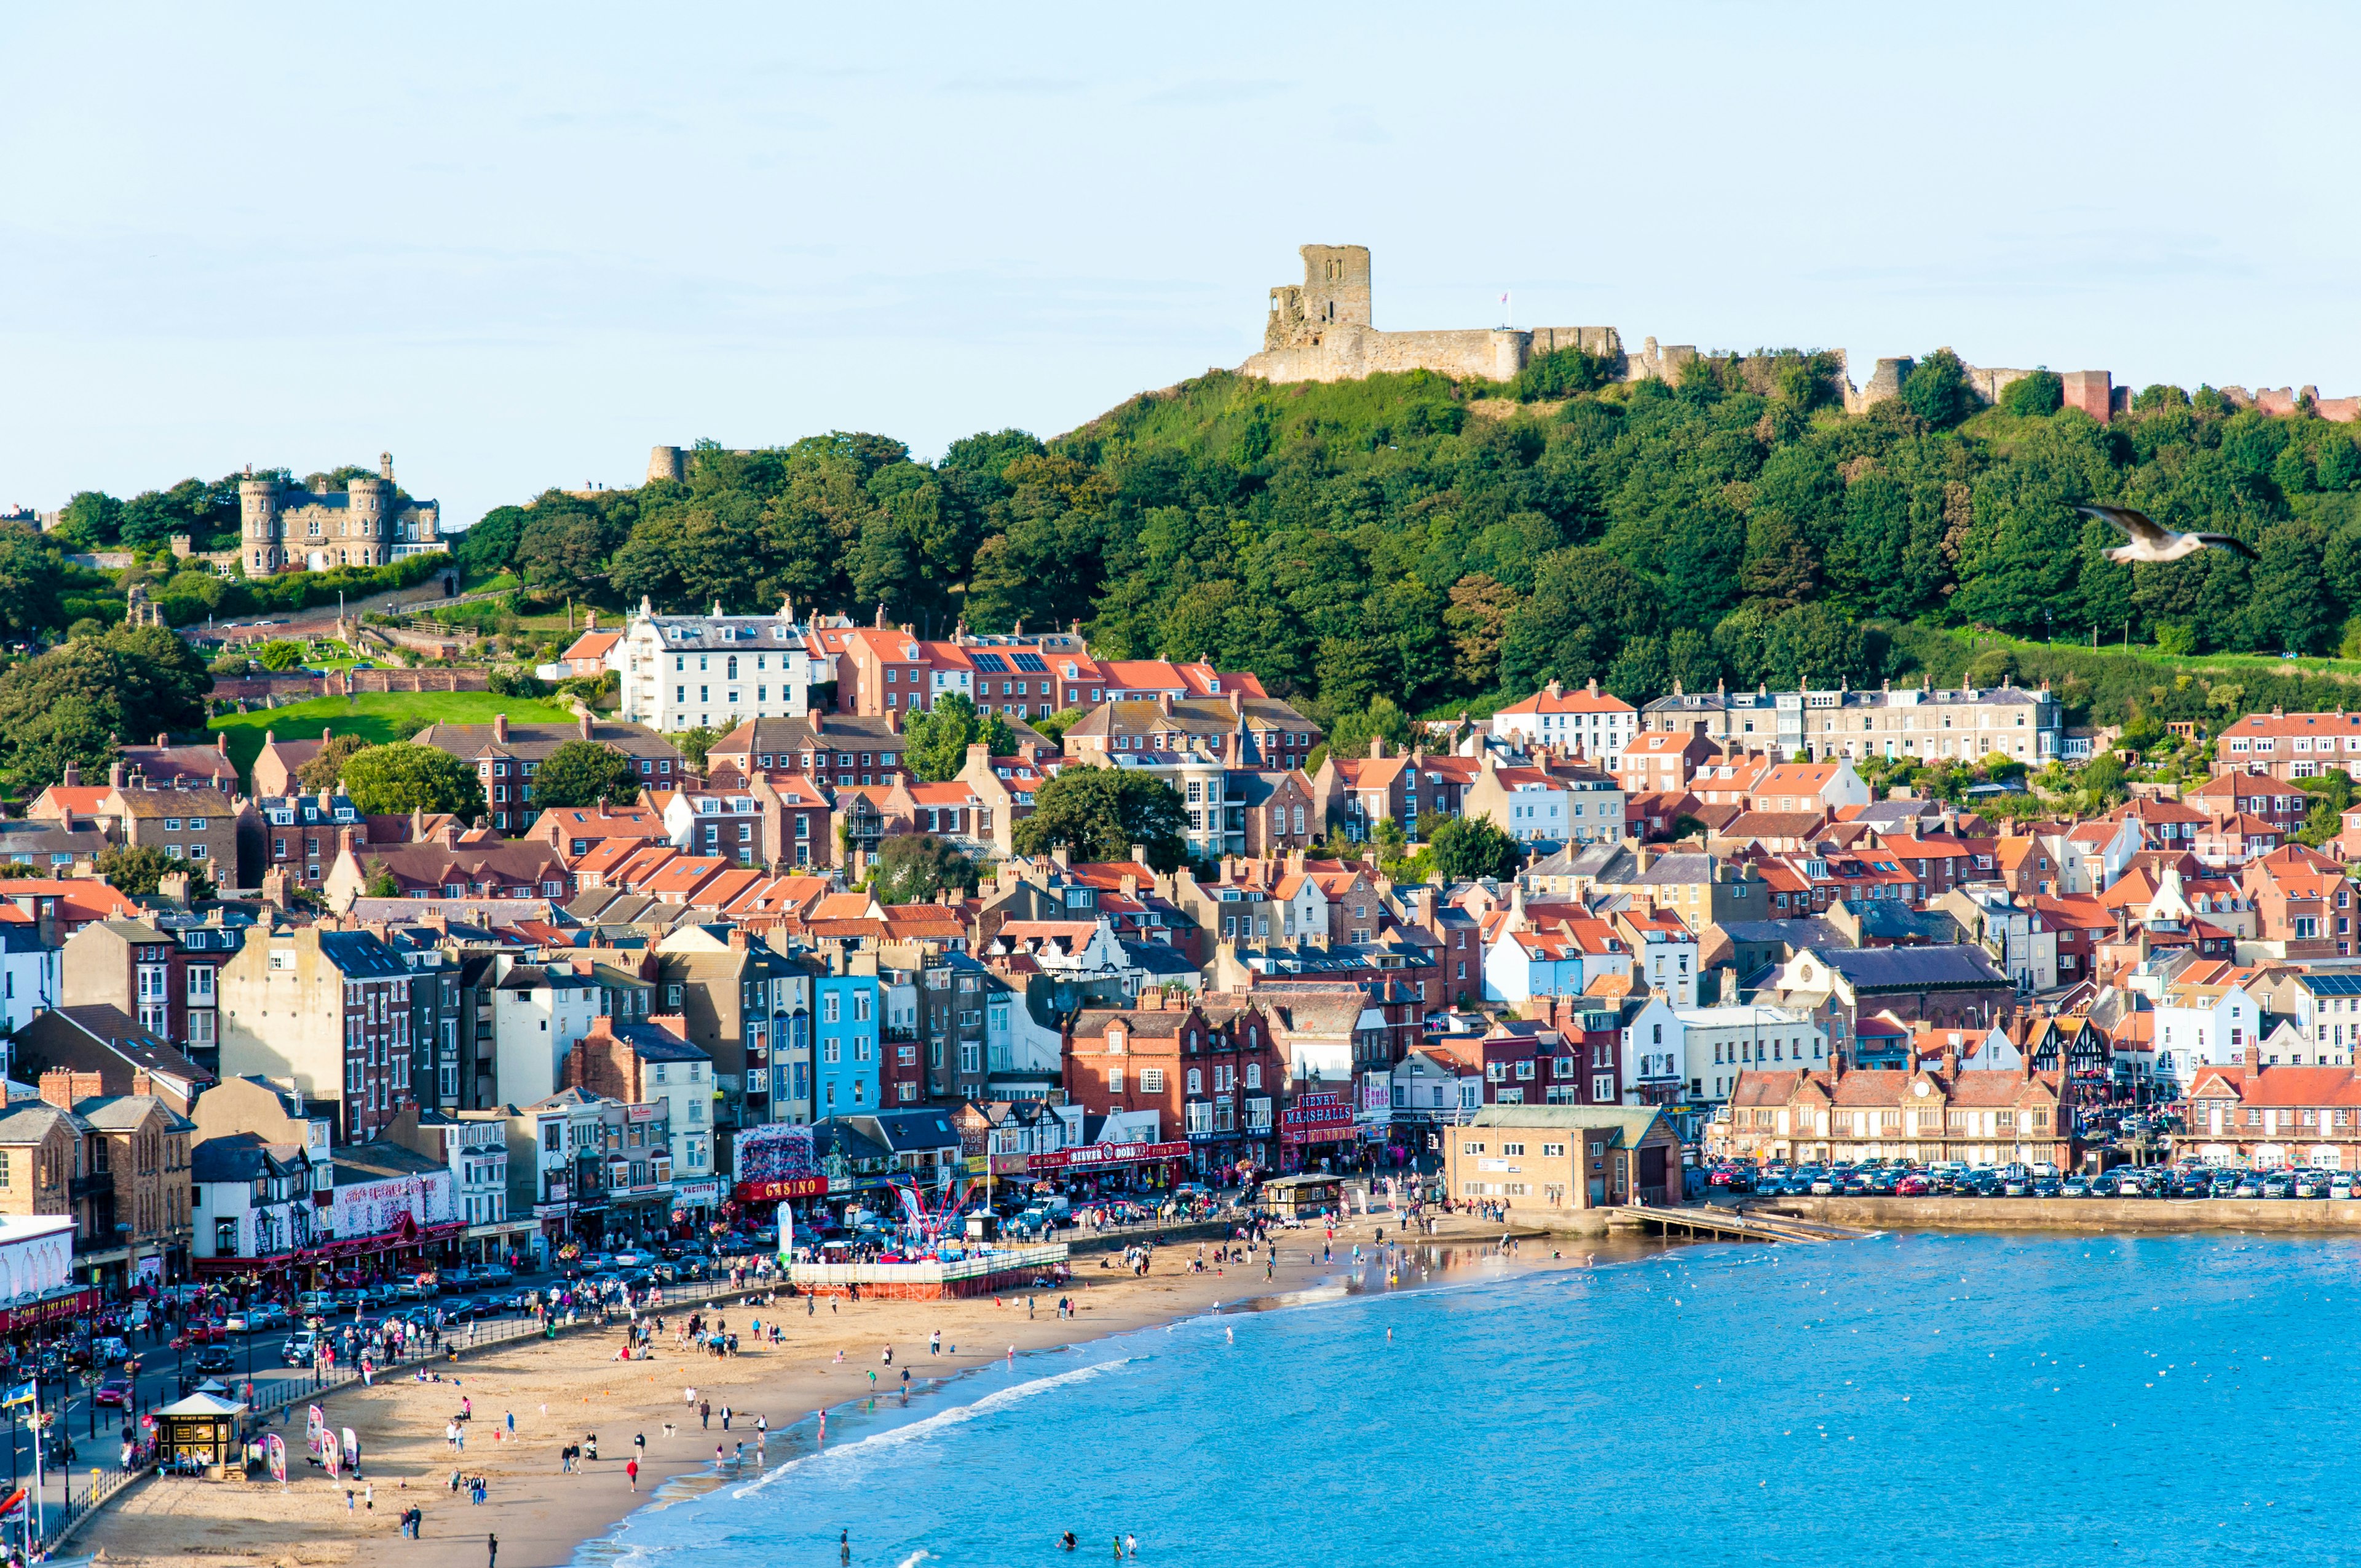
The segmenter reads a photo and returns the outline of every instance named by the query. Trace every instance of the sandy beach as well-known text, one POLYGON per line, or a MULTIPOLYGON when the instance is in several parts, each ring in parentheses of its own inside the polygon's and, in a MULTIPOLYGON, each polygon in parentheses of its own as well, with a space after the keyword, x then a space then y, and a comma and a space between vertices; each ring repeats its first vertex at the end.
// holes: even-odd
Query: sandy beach
MULTIPOLYGON (((820 1409, 897 1387, 906 1367, 916 1387, 970 1367, 1164 1322, 1213 1308, 1342 1280, 1344 1267, 1320 1262, 1323 1232, 1309 1228, 1281 1233, 1277 1276, 1267 1281, 1261 1262, 1193 1275, 1196 1244, 1161 1248, 1145 1278, 1126 1272, 1119 1253, 1076 1258, 1073 1320, 1056 1317, 1057 1292, 965 1299, 854 1303, 781 1298, 772 1306, 720 1305, 718 1315, 741 1334, 741 1353, 726 1360, 672 1349, 668 1326, 653 1361, 617 1362, 621 1328, 495 1346, 445 1365, 445 1383, 387 1382, 337 1391, 324 1402, 332 1427, 352 1427, 361 1442, 368 1494, 348 1476, 331 1482, 318 1470, 243 1484, 159 1477, 141 1482, 84 1528, 67 1550, 119 1562, 183 1568, 366 1562, 378 1545, 415 1568, 479 1568, 497 1532, 501 1568, 543 1568, 569 1562, 582 1541, 603 1533, 673 1478, 713 1474, 716 1444, 747 1443, 747 1475, 754 1474, 755 1417, 768 1418, 774 1464, 807 1446, 778 1432, 820 1409), (563 1474, 560 1449, 596 1433, 601 1459, 563 1474), (474 1401, 463 1454, 451 1449, 445 1432, 464 1395, 474 1401), (478 1507, 448 1485, 454 1469, 487 1477, 488 1501, 478 1507), (776 1316, 785 1336, 778 1348, 755 1343, 752 1324, 776 1316), (399 1515, 412 1505, 424 1509, 422 1539, 402 1539, 399 1515), (636 1433, 648 1440, 635 1494, 625 1476, 636 1433), (708 1430, 684 1395, 690 1387, 713 1408, 708 1430), (939 1330, 946 1350, 929 1355, 928 1336, 939 1330)), ((1609 1255, 1608 1245, 1535 1236, 1521 1243, 1516 1266, 1547 1267, 1609 1255)), ((1448 1217, 1427 1245, 1451 1242, 1472 1262, 1502 1230, 1448 1217)), ((1391 1237, 1400 1227, 1383 1215, 1339 1226, 1337 1248, 1369 1245, 1380 1222, 1391 1237)), ((300 1456, 304 1411, 297 1405, 279 1430, 300 1456)), ((1616 1242, 1611 1255, 1631 1255, 1643 1244, 1616 1242)))

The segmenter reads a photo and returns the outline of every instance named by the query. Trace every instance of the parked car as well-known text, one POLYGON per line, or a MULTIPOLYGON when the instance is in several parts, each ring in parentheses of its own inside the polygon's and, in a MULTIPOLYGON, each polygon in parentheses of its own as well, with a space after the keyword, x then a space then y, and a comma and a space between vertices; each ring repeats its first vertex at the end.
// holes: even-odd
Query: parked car
POLYGON ((209 1374, 231 1372, 236 1369, 236 1356, 225 1344, 213 1344, 202 1349, 194 1358, 193 1365, 198 1371, 209 1374))
POLYGON ((122 1409, 128 1407, 132 1393, 132 1378, 128 1374, 120 1372, 107 1374, 93 1395, 94 1404, 98 1407, 122 1409))

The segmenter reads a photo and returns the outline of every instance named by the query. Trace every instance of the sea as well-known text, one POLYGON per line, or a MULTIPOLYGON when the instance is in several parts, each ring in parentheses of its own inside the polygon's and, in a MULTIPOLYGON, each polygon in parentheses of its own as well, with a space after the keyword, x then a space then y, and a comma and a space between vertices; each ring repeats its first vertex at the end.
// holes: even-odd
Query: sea
POLYGON ((1136 1538, 1138 1563, 1254 1568, 1472 1563, 1538 1568, 1639 1564, 1938 1565, 2326 1563, 2360 1562, 2361 1240, 2219 1234, 2048 1236, 1901 1234, 1818 1245, 1678 1245, 1569 1267, 1464 1247, 1411 1248, 1393 1267, 1344 1268, 1326 1285, 925 1383, 914 1394, 840 1406, 771 1434, 765 1467, 682 1480, 577 1558, 583 1568, 831 1568, 846 1535, 858 1565, 1021 1568, 1112 1559, 1116 1538, 1136 1538))

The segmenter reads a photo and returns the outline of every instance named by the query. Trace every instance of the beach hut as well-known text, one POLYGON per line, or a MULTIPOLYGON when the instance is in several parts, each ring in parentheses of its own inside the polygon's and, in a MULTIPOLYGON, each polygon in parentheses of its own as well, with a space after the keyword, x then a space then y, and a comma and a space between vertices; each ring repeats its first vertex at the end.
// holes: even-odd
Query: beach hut
POLYGON ((242 1479, 247 1466, 242 1431, 247 1405, 200 1391, 154 1411, 159 1454, 169 1466, 202 1471, 214 1479, 228 1478, 233 1471, 242 1479))

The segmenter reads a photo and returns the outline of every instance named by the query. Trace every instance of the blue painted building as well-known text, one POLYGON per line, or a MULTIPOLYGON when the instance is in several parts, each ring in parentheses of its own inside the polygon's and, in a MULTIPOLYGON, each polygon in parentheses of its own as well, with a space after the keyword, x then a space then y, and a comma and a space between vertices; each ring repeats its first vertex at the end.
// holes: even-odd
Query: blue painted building
POLYGON ((833 1116, 874 1113, 881 1106, 880 1020, 882 998, 878 978, 873 974, 823 972, 814 977, 811 1023, 812 1113, 815 1121, 833 1116))

